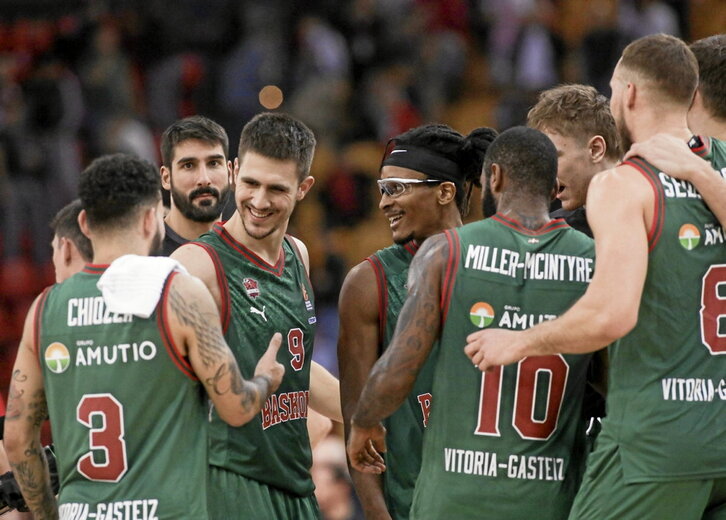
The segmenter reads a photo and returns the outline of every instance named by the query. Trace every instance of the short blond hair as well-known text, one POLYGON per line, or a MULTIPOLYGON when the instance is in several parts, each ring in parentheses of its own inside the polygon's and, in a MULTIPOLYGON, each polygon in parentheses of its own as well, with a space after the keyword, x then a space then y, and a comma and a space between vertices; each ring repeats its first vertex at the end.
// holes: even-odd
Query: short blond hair
POLYGON ((576 84, 569 84, 555 87, 541 92, 537 103, 528 111, 527 122, 528 126, 543 131, 547 130, 563 136, 576 139, 584 143, 597 134, 603 138, 606 145, 606 156, 613 160, 618 160, 621 156, 619 140, 615 122, 609 107, 608 99, 591 86, 576 84))

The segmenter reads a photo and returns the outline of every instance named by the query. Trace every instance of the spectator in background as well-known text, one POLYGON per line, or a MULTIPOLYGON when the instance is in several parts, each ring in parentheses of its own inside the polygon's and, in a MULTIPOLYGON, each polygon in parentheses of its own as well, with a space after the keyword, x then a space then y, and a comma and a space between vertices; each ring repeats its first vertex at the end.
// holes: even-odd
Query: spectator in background
POLYGON ((218 78, 218 101, 225 110, 220 110, 219 121, 227 128, 236 128, 253 117, 260 109, 258 97, 260 90, 267 85, 277 85, 284 88, 285 75, 289 62, 284 34, 285 18, 284 11, 277 2, 250 3, 245 6, 244 27, 244 35, 223 59, 218 78), (284 22, 272 25, 265 23, 269 20, 278 20, 284 22))
POLYGON ((620 4, 620 26, 625 33, 629 41, 653 34, 663 33, 676 36, 680 36, 678 17, 673 8, 661 0, 623 0, 620 4))
POLYGON ((110 118, 116 114, 130 112, 134 107, 131 64, 121 48, 121 36, 118 28, 112 21, 99 23, 92 36, 90 47, 81 61, 79 75, 87 108, 85 116, 89 139, 93 139, 110 118))
POLYGON ((315 16, 305 16, 298 21, 297 29, 298 49, 296 57, 295 80, 289 107, 291 113, 309 124, 321 140, 338 136, 343 129, 346 119, 342 116, 350 90, 350 56, 346 42, 340 31, 322 18, 315 16))
POLYGON ((52 238, 47 224, 52 214, 48 206, 48 192, 49 162, 45 155, 45 149, 28 122, 28 111, 22 91, 14 79, 14 66, 10 57, 0 61, 0 91, 2 123, 0 127, 0 182, 2 218, 3 256, 2 285, 5 291, 14 293, 21 292, 35 293, 40 287, 36 287, 37 275, 35 270, 50 260, 47 245, 52 238), (23 237, 32 236, 30 262, 27 262, 23 247, 23 237))
POLYGON ((25 86, 28 128, 32 135, 42 148, 42 173, 47 184, 47 188, 53 195, 45 204, 51 213, 44 216, 44 221, 48 222, 50 215, 75 198, 78 174, 81 170, 81 161, 78 144, 78 133, 82 123, 84 111, 84 104, 80 84, 76 75, 55 51, 49 51, 37 59, 31 77, 25 86))
POLYGON ((511 88, 504 102, 504 110, 500 116, 499 126, 506 127, 520 124, 526 120, 526 110, 536 102, 537 92, 553 86, 562 81, 565 56, 565 43, 555 30, 557 11, 551 0, 534 0, 526 14, 514 45, 512 60, 511 88))
POLYGON ((347 466, 344 441, 339 436, 329 435, 316 446, 313 452, 313 463, 311 469, 311 473, 315 486, 315 495, 319 505, 323 520, 364 520, 364 516, 359 504, 355 497, 347 466))
POLYGON ((594 86, 601 93, 609 96, 610 89, 609 82, 611 74, 626 43, 626 37, 618 24, 618 16, 617 3, 607 0, 594 0, 588 4, 588 17, 590 21, 589 30, 583 37, 582 48, 584 83, 594 86))

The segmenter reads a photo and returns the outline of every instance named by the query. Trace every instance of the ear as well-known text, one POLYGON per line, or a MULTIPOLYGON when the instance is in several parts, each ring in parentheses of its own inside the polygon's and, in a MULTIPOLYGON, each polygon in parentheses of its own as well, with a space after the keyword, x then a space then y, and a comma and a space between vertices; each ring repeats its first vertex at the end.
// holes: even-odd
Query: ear
POLYGON ((162 186, 165 190, 171 190, 171 173, 170 169, 165 166, 161 166, 160 171, 161 180, 162 186))
POLYGON ((637 86, 631 82, 627 82, 626 97, 625 101, 627 108, 632 109, 635 105, 637 97, 639 93, 637 90, 637 86))
POLYGON ((446 205, 455 199, 457 189, 455 184, 449 181, 441 183, 438 187, 438 193, 437 200, 440 205, 446 205))
POLYGON ((84 235, 90 239, 91 239, 92 235, 88 227, 87 214, 85 209, 83 209, 79 212, 78 219, 78 223, 81 230, 84 235))
POLYGON ((556 200, 558 192, 560 187, 559 181, 557 178, 555 184, 551 193, 550 199, 551 203, 552 201, 556 200))
POLYGON ((144 237, 153 236, 156 232, 158 224, 157 223, 157 209, 154 205, 154 207, 150 207, 144 210, 142 222, 143 231, 144 237))
POLYGON ((605 157, 607 149, 606 143, 603 137, 599 135, 595 135, 587 142, 587 147, 591 162, 595 164, 600 163, 605 157))
POLYGON ((491 165, 490 180, 490 189, 492 194, 499 194, 503 190, 505 183, 504 175, 499 164, 494 163, 491 165))
POLYGON ((299 201, 303 199, 314 184, 315 180, 313 176, 308 176, 299 184, 296 195, 296 200, 299 201))
POLYGON ((234 163, 230 160, 227 161, 228 177, 228 183, 233 186, 234 186, 235 180, 235 173, 237 166, 237 160, 236 157, 234 163))
POLYGON ((233 179, 236 183, 236 180, 240 172, 240 166, 239 159, 237 156, 234 160, 232 168, 232 173, 233 179))
POLYGON ((68 238, 64 237, 60 237, 58 240, 58 244, 60 251, 62 260, 65 266, 70 265, 73 259, 73 252, 74 244, 68 238))

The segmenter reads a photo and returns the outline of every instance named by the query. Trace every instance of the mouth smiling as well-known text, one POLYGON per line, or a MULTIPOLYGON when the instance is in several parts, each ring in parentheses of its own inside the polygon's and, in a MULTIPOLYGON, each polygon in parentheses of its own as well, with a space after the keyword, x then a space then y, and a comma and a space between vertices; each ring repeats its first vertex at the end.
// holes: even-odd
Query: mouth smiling
POLYGON ((388 216, 390 226, 391 225, 392 226, 401 220, 403 216, 403 214, 395 214, 397 215, 388 216))
POLYGON ((260 211, 250 207, 247 207, 248 211, 250 214, 254 219, 261 220, 266 218, 272 215, 272 211, 260 211))

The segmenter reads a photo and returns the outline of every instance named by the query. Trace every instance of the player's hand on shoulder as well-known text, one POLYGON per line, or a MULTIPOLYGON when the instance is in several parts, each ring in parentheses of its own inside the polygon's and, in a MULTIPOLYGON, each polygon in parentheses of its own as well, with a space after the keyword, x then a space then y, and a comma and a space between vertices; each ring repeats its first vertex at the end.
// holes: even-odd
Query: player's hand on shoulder
POLYGON ((379 474, 386 470, 384 460, 380 453, 387 451, 385 441, 386 429, 380 422, 369 428, 364 428, 359 426, 352 422, 347 445, 347 452, 350 462, 354 469, 364 473, 379 474))
POLYGON ((634 143, 624 156, 624 160, 638 156, 643 158, 671 176, 683 180, 690 181, 692 173, 696 172, 706 161, 692 152, 685 141, 672 135, 662 133, 657 134, 646 140, 638 143, 634 143))
POLYGON ((269 381, 270 387, 268 392, 272 393, 279 387, 285 372, 285 367, 277 361, 277 355, 281 345, 282 337, 279 332, 274 334, 270 342, 266 351, 258 362, 255 371, 255 377, 260 376, 266 377, 269 381))

